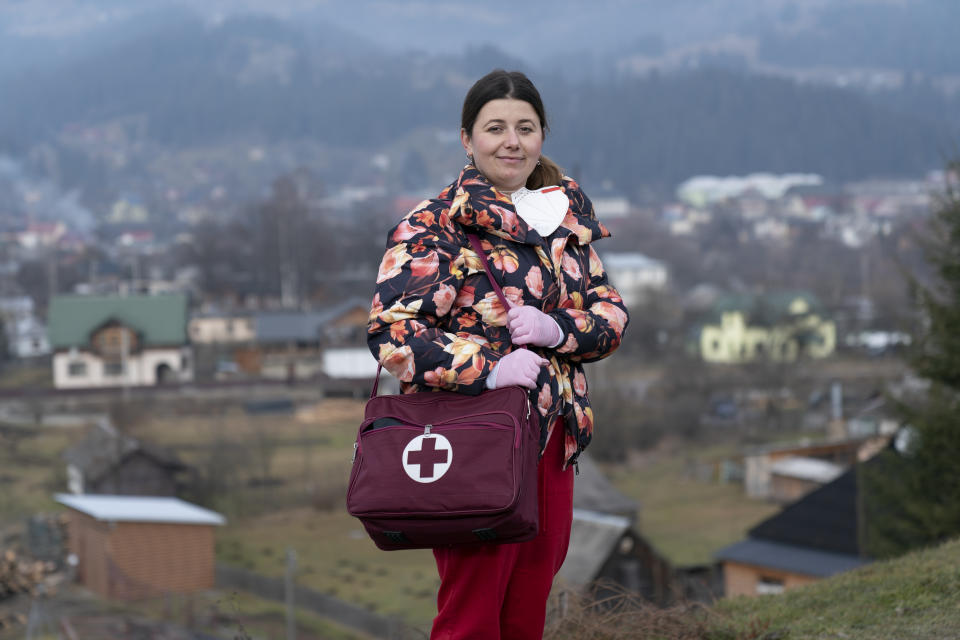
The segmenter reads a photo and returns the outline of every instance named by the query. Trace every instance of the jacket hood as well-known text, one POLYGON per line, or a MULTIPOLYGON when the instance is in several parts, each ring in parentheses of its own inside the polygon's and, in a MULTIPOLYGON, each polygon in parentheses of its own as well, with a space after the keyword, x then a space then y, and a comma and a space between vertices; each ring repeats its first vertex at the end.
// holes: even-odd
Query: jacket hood
MULTIPOLYGON (((539 233, 524 221, 517 213, 509 196, 500 193, 479 171, 473 164, 466 165, 456 180, 439 194, 438 199, 450 202, 450 218, 463 226, 478 228, 500 237, 527 244, 539 244, 542 239, 539 233)), ((592 205, 577 183, 568 177, 564 177, 561 185, 570 202, 566 216, 554 233, 558 236, 574 235, 581 246, 598 239, 611 236, 606 227, 596 219, 592 205)))

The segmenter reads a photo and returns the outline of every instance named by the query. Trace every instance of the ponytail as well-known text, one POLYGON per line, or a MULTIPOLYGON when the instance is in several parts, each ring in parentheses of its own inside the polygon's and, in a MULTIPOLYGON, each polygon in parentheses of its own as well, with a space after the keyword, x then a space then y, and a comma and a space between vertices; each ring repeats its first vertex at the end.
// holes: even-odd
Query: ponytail
POLYGON ((536 190, 547 186, 562 185, 563 170, 545 155, 541 154, 540 161, 528 178, 525 185, 527 189, 536 190))

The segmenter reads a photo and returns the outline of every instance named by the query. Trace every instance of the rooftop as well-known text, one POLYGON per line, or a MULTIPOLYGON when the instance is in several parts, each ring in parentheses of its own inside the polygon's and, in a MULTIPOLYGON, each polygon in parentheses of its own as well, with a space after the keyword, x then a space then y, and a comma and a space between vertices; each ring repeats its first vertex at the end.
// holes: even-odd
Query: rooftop
POLYGON ((726 547, 715 554, 717 560, 738 562, 751 565, 756 565, 818 577, 826 577, 868 564, 869 560, 853 555, 831 552, 756 539, 748 539, 726 547))
POLYGON ((172 497, 55 494, 55 501, 101 521, 206 525, 224 525, 227 519, 215 512, 172 497))

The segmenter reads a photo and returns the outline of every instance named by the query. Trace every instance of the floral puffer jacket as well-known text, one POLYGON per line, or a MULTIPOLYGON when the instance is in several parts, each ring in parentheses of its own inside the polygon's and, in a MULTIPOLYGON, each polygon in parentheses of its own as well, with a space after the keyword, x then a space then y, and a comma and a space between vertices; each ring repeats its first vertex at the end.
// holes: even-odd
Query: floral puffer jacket
POLYGON ((604 358, 617 348, 628 322, 628 314, 619 294, 609 283, 600 260, 590 243, 610 234, 596 218, 591 203, 574 180, 564 178, 562 186, 571 203, 563 223, 546 239, 517 216, 509 197, 502 195, 470 164, 436 199, 424 201, 389 232, 386 252, 380 265, 368 328, 368 346, 385 368, 400 380, 403 392, 414 392, 430 387, 477 395, 484 390, 487 377, 501 357, 514 350, 506 324, 506 313, 487 279, 480 259, 471 248, 466 233, 477 233, 490 261, 490 269, 510 303, 536 307, 556 320, 566 336, 557 348, 535 348, 550 364, 542 369, 530 399, 540 414, 542 452, 558 417, 565 418, 565 466, 573 463, 592 438, 593 420, 582 363, 604 358))

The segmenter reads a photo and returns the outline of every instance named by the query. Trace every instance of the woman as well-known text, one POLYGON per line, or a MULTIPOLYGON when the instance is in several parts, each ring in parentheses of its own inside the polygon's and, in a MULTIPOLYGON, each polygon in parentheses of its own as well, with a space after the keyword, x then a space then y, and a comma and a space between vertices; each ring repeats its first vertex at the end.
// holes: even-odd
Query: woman
POLYGON ((405 393, 433 387, 474 395, 486 389, 518 384, 530 389, 532 405, 539 411, 541 455, 539 474, 540 534, 524 543, 434 549, 441 583, 431 638, 528 639, 542 637, 546 603, 553 579, 566 555, 572 519, 573 465, 590 440, 594 424, 581 363, 601 359, 617 348, 628 321, 627 311, 590 243, 610 234, 595 218, 591 204, 578 185, 540 152, 548 125, 539 92, 523 73, 495 70, 475 83, 463 104, 461 140, 469 161, 457 179, 434 199, 423 202, 390 231, 378 278, 369 325, 368 345, 384 367, 400 380, 405 393), (503 309, 486 277, 479 257, 471 248, 466 233, 477 234, 490 260, 490 269, 513 308, 503 309))

